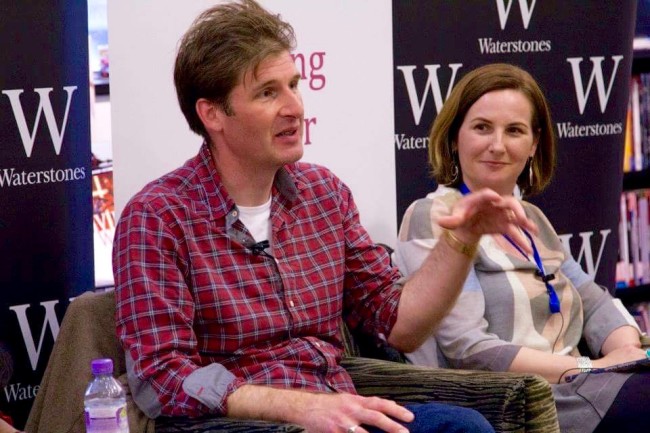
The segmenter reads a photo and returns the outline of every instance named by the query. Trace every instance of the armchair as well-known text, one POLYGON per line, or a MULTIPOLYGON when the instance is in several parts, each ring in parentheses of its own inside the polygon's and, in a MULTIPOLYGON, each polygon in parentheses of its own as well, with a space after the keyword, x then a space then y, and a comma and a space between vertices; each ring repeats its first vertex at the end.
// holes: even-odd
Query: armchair
MULTIPOLYGON (((129 425, 131 433, 218 432, 248 432, 262 431, 303 432, 299 426, 218 418, 206 418, 199 427, 196 420, 191 420, 192 430, 187 429, 190 420, 182 419, 160 418, 155 421, 147 418, 135 405, 128 391, 123 353, 116 338, 114 316, 115 307, 114 292, 87 292, 75 299, 68 307, 25 429, 28 433, 85 433, 83 417, 83 396, 85 388, 91 377, 90 362, 93 358, 108 357, 114 359, 116 375, 127 391, 129 425)), ((353 338, 343 329, 346 337, 348 357, 342 362, 352 377, 360 394, 390 398, 400 403, 439 401, 473 408, 481 412, 499 432, 559 432, 554 402, 549 384, 539 376, 524 374, 461 371, 420 367, 398 362, 361 357, 353 338)))

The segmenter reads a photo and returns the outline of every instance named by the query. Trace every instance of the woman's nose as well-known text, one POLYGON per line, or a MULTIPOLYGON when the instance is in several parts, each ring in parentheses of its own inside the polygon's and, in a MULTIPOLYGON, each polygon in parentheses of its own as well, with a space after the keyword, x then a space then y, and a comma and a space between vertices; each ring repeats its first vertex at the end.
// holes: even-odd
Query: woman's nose
POLYGON ((501 151, 505 150, 504 141, 504 136, 503 132, 497 131, 495 131, 491 138, 490 143, 490 150, 494 152, 501 151))

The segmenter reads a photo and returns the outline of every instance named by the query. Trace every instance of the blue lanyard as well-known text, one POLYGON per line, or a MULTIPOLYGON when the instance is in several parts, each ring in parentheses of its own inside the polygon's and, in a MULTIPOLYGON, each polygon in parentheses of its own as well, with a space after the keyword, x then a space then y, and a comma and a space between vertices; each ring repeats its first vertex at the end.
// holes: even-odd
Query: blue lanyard
MULTIPOLYGON (((536 276, 540 277, 545 284, 549 298, 549 308, 551 313, 556 313, 560 312, 560 302, 556 292, 550 281, 555 278, 554 274, 546 274, 544 268, 541 258, 531 235, 524 229, 522 229, 523 232, 530 241, 533 252, 533 256, 537 267, 536 276)), ((504 238, 519 252, 529 261, 528 257, 525 253, 508 235, 504 234, 504 238)), ((460 190, 463 195, 468 195, 471 191, 463 182, 460 186, 460 190)))

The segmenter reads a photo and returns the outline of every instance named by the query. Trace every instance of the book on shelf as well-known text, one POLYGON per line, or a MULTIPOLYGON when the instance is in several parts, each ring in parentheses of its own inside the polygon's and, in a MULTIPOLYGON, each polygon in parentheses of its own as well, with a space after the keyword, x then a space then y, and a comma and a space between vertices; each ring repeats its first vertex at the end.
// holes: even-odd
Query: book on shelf
POLYGON ((616 270, 616 288, 631 287, 641 285, 650 284, 650 190, 623 191, 620 203, 619 238, 619 255, 616 270))
POLYGON ((649 306, 648 302, 641 302, 630 305, 628 308, 628 310, 634 319, 642 333, 646 336, 650 328, 650 315, 649 306))
POLYGON ((650 242, 648 242, 648 236, 650 231, 648 221, 648 196, 645 192, 638 195, 637 205, 638 215, 639 256, 638 273, 640 282, 647 285, 650 281, 650 271, 649 267, 650 261, 650 242))
MULTIPOLYGON (((632 171, 632 162, 634 153, 633 150, 633 145, 632 132, 633 128, 632 109, 632 97, 630 97, 630 101, 628 103, 628 108, 626 118, 624 145, 623 170, 624 172, 628 172, 632 171)), ((630 95, 632 95, 632 89, 630 89, 630 95)))
POLYGON ((650 72, 632 75, 630 86, 628 109, 625 128, 624 166, 623 168, 624 172, 640 171, 650 167, 650 72))
POLYGON ((626 287, 630 282, 632 273, 630 267, 629 232, 626 199, 626 194, 621 194, 620 205, 619 230, 619 258, 616 269, 616 275, 617 287, 626 287))

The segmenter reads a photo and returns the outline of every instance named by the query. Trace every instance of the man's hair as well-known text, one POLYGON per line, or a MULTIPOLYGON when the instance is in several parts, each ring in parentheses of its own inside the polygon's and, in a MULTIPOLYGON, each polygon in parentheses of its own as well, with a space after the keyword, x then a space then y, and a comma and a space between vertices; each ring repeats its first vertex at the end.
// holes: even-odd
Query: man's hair
POLYGON ((266 58, 295 49, 295 37, 293 27, 277 15, 271 14, 253 0, 242 0, 217 5, 205 11, 198 16, 180 41, 174 68, 174 80, 179 104, 191 130, 209 140, 208 134, 194 108, 198 99, 205 98, 219 105, 226 114, 233 115, 229 102, 230 93, 244 75, 249 72, 256 74, 259 64, 266 58))
POLYGON ((485 94, 497 90, 513 89, 522 93, 532 104, 532 114, 531 125, 534 135, 539 138, 536 150, 532 160, 533 182, 529 180, 528 170, 524 169, 517 180, 517 184, 524 193, 528 195, 539 193, 548 185, 554 171, 556 155, 556 140, 548 103, 539 85, 529 73, 519 67, 509 64, 497 63, 483 66, 469 72, 456 84, 432 125, 429 136, 429 161, 433 176, 439 184, 457 187, 463 182, 461 176, 455 176, 454 167, 458 165, 457 154, 457 141, 460 128, 468 111, 475 102, 485 94))

